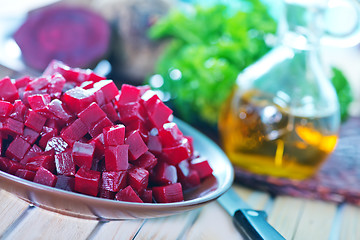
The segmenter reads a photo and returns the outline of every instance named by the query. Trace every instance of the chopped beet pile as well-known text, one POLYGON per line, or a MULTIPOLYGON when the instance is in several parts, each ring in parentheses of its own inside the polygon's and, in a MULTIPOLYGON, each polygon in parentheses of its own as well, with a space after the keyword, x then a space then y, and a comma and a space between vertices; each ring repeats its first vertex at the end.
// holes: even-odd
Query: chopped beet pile
POLYGON ((198 186, 202 180, 213 174, 212 170, 207 160, 197 154, 193 148, 192 138, 183 134, 172 120, 172 110, 168 108, 148 86, 137 87, 123 84, 120 92, 113 81, 97 75, 90 70, 71 68, 58 61, 52 61, 42 76, 37 78, 25 77, 13 80, 7 77, 0 80, 0 152, 0 170, 34 182, 66 190, 120 201, 165 203, 183 201, 183 191, 198 186))

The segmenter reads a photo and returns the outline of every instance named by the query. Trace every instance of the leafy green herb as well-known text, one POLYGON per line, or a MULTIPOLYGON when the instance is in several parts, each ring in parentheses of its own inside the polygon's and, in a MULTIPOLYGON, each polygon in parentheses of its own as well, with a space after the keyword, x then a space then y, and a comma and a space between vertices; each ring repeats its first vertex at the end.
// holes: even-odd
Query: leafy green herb
POLYGON ((219 4, 208 7, 195 6, 194 12, 183 12, 177 11, 173 12, 167 17, 161 20, 151 28, 149 34, 154 39, 172 38, 161 58, 156 64, 156 73, 161 75, 164 80, 163 85, 158 89, 171 94, 171 102, 180 117, 187 121, 192 122, 198 118, 207 124, 215 126, 217 122, 221 106, 229 94, 235 82, 238 73, 267 53, 270 48, 265 41, 266 35, 276 33, 276 23, 270 16, 265 5, 258 0, 234 1, 243 3, 232 6, 219 4))

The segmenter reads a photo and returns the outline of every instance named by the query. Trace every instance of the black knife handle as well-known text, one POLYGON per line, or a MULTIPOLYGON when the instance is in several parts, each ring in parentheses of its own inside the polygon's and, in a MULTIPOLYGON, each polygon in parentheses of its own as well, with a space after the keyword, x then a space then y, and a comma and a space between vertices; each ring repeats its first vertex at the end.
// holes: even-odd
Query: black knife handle
POLYGON ((266 219, 268 215, 263 211, 259 211, 248 209, 242 209, 235 212, 233 219, 235 225, 239 230, 244 238, 247 240, 285 240, 285 238, 268 223, 266 219))

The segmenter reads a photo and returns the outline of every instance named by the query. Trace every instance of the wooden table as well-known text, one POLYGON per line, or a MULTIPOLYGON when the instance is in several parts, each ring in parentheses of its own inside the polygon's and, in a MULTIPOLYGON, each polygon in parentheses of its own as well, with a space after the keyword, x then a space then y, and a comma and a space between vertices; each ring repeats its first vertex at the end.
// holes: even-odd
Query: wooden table
MULTIPOLYGON (((233 224, 230 216, 220 206, 216 201, 210 203, 199 209, 168 217, 159 218, 103 222, 82 219, 66 216, 31 206, 26 202, 7 192, 0 190, 0 239, 106 239, 202 239, 242 239, 233 224)), ((238 186, 234 186, 237 193, 256 209, 265 209, 269 216, 268 220, 285 238, 298 240, 309 239, 335 239, 360 239, 360 207, 344 204, 339 205, 332 203, 315 200, 302 199, 285 196, 279 196, 272 198, 266 193, 252 190, 238 186)))

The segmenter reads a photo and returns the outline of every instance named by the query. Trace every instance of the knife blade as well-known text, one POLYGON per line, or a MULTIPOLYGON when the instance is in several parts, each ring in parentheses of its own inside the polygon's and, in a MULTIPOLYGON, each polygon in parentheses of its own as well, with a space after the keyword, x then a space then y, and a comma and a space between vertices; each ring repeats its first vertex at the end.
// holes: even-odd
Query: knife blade
POLYGON ((267 222, 267 215, 265 211, 261 211, 252 209, 246 202, 245 203, 231 187, 229 190, 218 199, 218 201, 223 208, 232 216, 234 224, 239 231, 246 240, 285 240, 285 238, 275 229, 267 222))

